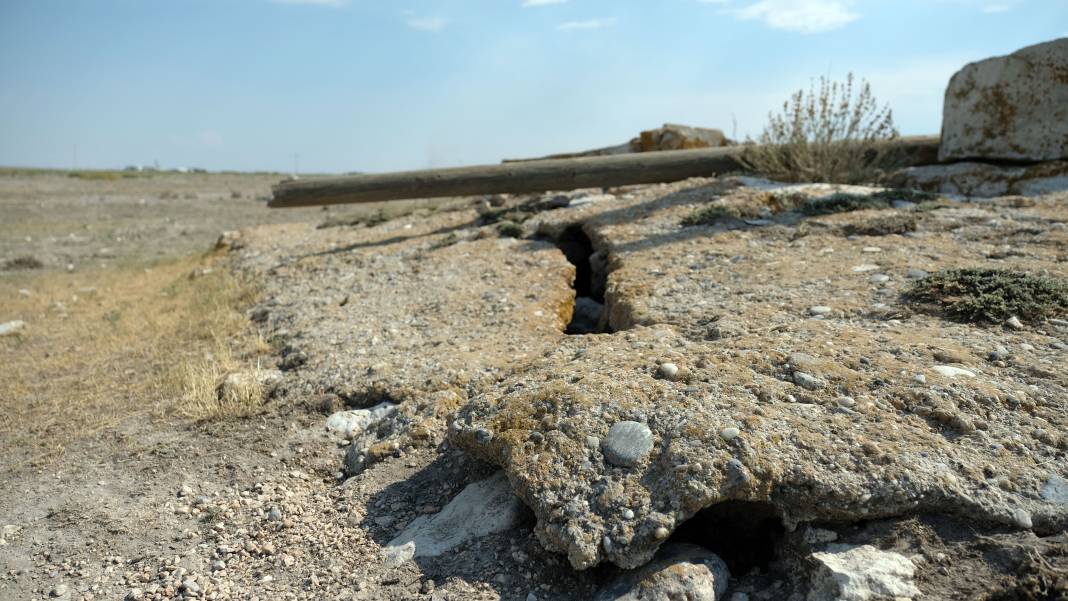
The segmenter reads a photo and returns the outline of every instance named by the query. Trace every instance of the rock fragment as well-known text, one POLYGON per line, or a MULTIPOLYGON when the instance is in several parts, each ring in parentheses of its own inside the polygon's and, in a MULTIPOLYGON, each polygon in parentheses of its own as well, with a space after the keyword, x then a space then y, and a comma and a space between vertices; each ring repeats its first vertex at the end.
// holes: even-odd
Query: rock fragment
POLYGON ((469 485, 462 491, 437 514, 419 516, 392 540, 388 544, 385 550, 387 561, 405 557, 436 557, 463 543, 492 534, 505 531, 515 526, 522 519, 523 505, 512 491, 504 472, 498 472, 489 478, 469 485))
POLYGON ((653 438, 651 430, 644 424, 632 421, 620 421, 611 427, 602 442, 602 450, 606 460, 614 465, 622 467, 632 467, 636 465, 650 453, 653 447, 653 438))
POLYGON ((817 390, 823 387, 825 383, 823 380, 805 372, 801 371, 797 371, 793 373, 793 380, 795 384, 809 390, 817 390))
POLYGON ((931 368, 933 371, 945 377, 950 378, 964 377, 973 378, 975 377, 975 373, 966 369, 947 365, 937 365, 931 368))
POLYGON ((360 435, 368 428, 379 421, 388 417, 396 412, 398 406, 392 403, 384 402, 369 408, 337 412, 329 416, 326 422, 326 428, 347 438, 351 438, 360 435))
POLYGON ((642 567, 622 574, 604 587, 594 596, 594 601, 642 601, 660 599, 677 599, 691 601, 716 601, 724 598, 730 576, 727 566, 721 558, 704 548, 692 544, 677 543, 664 546, 654 560, 642 567))
POLYGON ((23 320, 12 320, 4 323, 0 323, 0 337, 10 336, 18 334, 25 328, 26 324, 23 320))
POLYGON ((870 545, 855 546, 844 544, 830 544, 825 551, 813 553, 812 558, 818 566, 813 576, 811 590, 806 601, 873 601, 881 599, 892 599, 896 601, 911 599, 922 593, 913 582, 915 567, 910 559, 900 554, 882 550, 870 545))

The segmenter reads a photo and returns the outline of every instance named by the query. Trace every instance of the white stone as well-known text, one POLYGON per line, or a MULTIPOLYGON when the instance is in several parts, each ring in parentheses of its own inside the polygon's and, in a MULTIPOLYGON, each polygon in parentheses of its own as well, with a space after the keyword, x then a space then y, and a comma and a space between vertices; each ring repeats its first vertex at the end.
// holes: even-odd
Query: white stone
POLYGON ((861 264, 852 268, 852 271, 856 273, 861 273, 870 271, 874 271, 880 269, 880 265, 870 264, 861 264))
POLYGON ((793 374, 793 379, 796 384, 804 388, 811 390, 816 390, 821 388, 824 386, 825 382, 821 379, 801 371, 795 371, 793 374))
POLYGON ((523 512, 523 505, 513 492, 504 471, 499 471, 489 478, 469 485, 436 514, 420 516, 414 520, 388 544, 385 550, 387 562, 399 560, 403 563, 412 557, 436 557, 463 543, 495 533, 506 531, 518 524, 523 512), (410 553, 406 545, 411 545, 410 553))
POLYGON ((326 421, 326 428, 347 438, 352 438, 361 434, 370 426, 396 412, 398 406, 389 402, 384 402, 367 409, 341 411, 330 415, 326 421))
POLYGON ((974 372, 965 369, 952 366, 942 365, 935 365, 931 370, 947 378, 955 378, 959 376, 967 377, 971 378, 976 376, 974 372))
POLYGON ((832 308, 828 306, 813 306, 809 308, 809 313, 812 315, 827 315, 832 312, 832 308))
POLYGON ((812 579, 812 587, 807 599, 811 601, 872 601, 885 599, 906 600, 922 594, 913 582, 915 567, 911 560, 905 556, 894 552, 884 551, 870 545, 857 546, 842 544, 830 544, 824 552, 813 553, 812 557, 818 564, 812 579))
POLYGON ((672 363, 664 363, 659 366, 658 372, 661 376, 667 379, 673 379, 677 376, 679 369, 676 364, 672 363))
POLYGON ((1054 160, 1068 157, 1068 37, 1023 48, 1010 55, 991 58, 966 65, 952 77, 946 90, 939 158, 943 160, 974 158, 1033 161, 1054 160))
POLYGON ((14 320, 0 324, 0 337, 15 335, 24 329, 27 324, 21 320, 14 320))
POLYGON ((601 442, 601 448, 606 460, 611 464, 622 467, 633 467, 643 460, 651 451, 653 447, 653 434, 648 426, 639 422, 629 421, 621 421, 614 424, 601 442))
POLYGON ((594 601, 641 601, 661 599, 675 599, 691 601, 715 601, 723 598, 727 590, 730 574, 726 564, 716 555, 704 548, 692 544, 676 543, 665 545, 653 560, 641 568, 623 572, 604 586, 594 597, 594 601))

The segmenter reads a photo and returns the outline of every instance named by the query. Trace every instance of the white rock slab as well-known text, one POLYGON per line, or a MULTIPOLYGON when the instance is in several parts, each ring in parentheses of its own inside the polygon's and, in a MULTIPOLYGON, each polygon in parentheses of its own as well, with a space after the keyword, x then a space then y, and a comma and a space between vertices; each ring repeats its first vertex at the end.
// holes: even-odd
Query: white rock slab
POLYGON ((437 514, 419 517, 414 520, 386 546, 385 553, 388 563, 415 557, 436 557, 461 544, 492 534, 509 530, 518 524, 523 514, 523 504, 515 495, 504 472, 500 471, 489 478, 469 485, 437 514))
POLYGON ((350 410, 337 412, 329 416, 326 421, 326 428, 347 438, 352 438, 361 434, 372 425, 396 412, 398 405, 388 402, 384 402, 366 409, 350 410))
POLYGON ((818 552, 811 554, 818 567, 812 578, 812 588, 808 596, 808 601, 871 601, 889 599, 904 601, 922 594, 913 582, 915 567, 909 558, 899 553, 884 551, 870 545, 830 544, 824 552, 818 552))
POLYGON ((931 370, 945 377, 949 378, 964 377, 973 378, 975 377, 975 373, 966 369, 945 365, 935 365, 931 370))
POLYGON ((18 320, 0 323, 0 337, 14 335, 18 333, 25 328, 26 325, 24 321, 18 320))

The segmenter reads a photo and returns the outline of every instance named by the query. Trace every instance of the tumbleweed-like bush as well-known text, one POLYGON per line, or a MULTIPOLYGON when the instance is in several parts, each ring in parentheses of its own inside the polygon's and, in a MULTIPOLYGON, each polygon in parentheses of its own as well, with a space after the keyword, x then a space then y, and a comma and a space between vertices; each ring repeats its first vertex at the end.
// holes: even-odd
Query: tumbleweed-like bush
POLYGON ((889 106, 878 106, 867 81, 861 80, 855 94, 854 76, 849 74, 845 83, 834 82, 822 77, 807 92, 800 90, 784 103, 780 114, 769 114, 769 122, 755 144, 750 143, 741 158, 746 167, 774 180, 794 182, 861 183, 879 181, 891 158, 879 148, 881 143, 898 137, 889 106))

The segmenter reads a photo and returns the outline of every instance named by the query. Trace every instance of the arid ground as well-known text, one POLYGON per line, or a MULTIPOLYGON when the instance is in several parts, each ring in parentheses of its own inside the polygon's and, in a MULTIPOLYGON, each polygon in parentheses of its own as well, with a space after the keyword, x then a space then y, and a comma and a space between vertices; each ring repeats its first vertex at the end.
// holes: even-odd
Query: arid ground
POLYGON ((876 583, 890 597, 925 599, 1065 599, 1068 591, 1068 317, 1055 302, 1026 315, 952 316, 946 306, 908 296, 916 282, 947 269, 994 269, 1063 283, 1068 277, 1068 194, 967 199, 812 186, 784 188, 744 177, 529 196, 412 201, 343 209, 268 210, 263 204, 279 175, 0 171, 0 323, 21 322, 0 344, 0 599, 591 599, 670 541, 715 550, 730 570, 729 599, 819 599, 834 554, 871 545, 901 569, 876 583), (502 471, 521 502, 505 524, 436 554, 404 553, 405 534, 452 508, 461 491, 502 471), (649 444, 633 457, 620 457, 611 425, 644 423, 649 444), (327 418, 345 410, 367 423, 341 430, 327 418))

